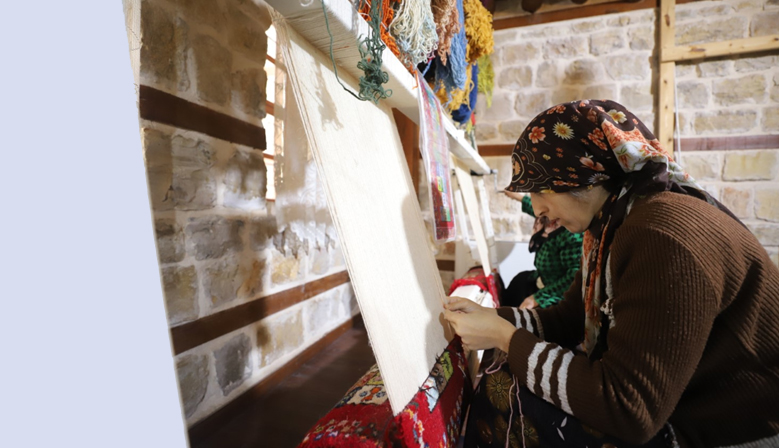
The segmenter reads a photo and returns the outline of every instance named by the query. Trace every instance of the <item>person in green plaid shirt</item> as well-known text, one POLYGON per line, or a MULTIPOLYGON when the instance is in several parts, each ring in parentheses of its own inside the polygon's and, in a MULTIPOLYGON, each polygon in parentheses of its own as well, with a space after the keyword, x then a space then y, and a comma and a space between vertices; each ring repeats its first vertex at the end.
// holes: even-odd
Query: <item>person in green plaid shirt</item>
MULTIPOLYGON (((561 301, 564 293, 573 282, 576 272, 580 269, 583 235, 571 233, 564 227, 555 222, 549 223, 543 218, 537 218, 533 230, 534 234, 531 239, 529 247, 531 252, 536 252, 534 263, 536 269, 532 271, 525 271, 518 274, 512 280, 505 292, 502 305, 507 306, 517 306, 522 309, 538 307, 545 308, 561 301)), ((535 218, 529 194, 522 198, 522 211, 535 218)))

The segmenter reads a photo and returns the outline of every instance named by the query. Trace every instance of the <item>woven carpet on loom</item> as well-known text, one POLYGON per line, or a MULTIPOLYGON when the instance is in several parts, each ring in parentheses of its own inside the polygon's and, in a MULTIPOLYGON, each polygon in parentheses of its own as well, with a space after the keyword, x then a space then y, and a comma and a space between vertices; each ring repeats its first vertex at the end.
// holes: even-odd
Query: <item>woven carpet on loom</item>
POLYGON ((427 379, 409 403, 397 416, 393 417, 382 378, 377 366, 372 367, 346 394, 341 401, 310 430, 298 448, 362 448, 385 447, 403 448, 408 447, 453 447, 457 442, 471 397, 471 382, 460 338, 455 338, 437 360, 427 379))

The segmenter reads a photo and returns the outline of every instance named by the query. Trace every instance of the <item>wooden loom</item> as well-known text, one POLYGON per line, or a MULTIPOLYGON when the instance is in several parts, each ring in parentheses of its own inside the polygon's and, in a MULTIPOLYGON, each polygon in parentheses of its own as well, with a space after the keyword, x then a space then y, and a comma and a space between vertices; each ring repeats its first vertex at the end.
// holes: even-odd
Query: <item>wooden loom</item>
MULTIPOLYGON (((413 78, 391 52, 384 51, 384 69, 389 72, 392 97, 377 106, 356 100, 343 90, 336 77, 330 57, 330 40, 323 15, 322 3, 315 2, 303 7, 297 2, 269 1, 280 12, 274 18, 290 83, 320 175, 324 180, 330 210, 343 247, 347 266, 394 413, 399 413, 419 389, 452 335, 442 316, 445 296, 405 161, 390 107, 395 107, 417 123, 419 114, 413 78)), ((333 38, 333 55, 341 82, 355 92, 358 60, 357 37, 367 34, 367 25, 347 0, 324 1, 333 38)), ((479 235, 479 251, 486 267, 490 267, 486 238, 481 226, 475 190, 468 170, 483 174, 490 172, 488 166, 450 121, 445 122, 462 192, 467 196, 472 225, 479 235)))

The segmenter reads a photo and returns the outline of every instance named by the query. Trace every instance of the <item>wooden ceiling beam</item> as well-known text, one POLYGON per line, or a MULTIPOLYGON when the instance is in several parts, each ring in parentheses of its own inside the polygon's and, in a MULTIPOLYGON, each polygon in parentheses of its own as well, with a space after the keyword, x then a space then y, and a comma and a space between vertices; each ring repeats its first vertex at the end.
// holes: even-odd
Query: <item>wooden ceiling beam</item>
MULTIPOLYGON (((493 26, 495 30, 507 29, 582 18, 625 12, 642 9, 654 8, 658 7, 659 0, 641 0, 637 2, 616 1, 594 4, 586 4, 582 6, 572 6, 571 8, 539 13, 493 20, 493 26)), ((676 4, 688 3, 696 0, 678 0, 676 4)))

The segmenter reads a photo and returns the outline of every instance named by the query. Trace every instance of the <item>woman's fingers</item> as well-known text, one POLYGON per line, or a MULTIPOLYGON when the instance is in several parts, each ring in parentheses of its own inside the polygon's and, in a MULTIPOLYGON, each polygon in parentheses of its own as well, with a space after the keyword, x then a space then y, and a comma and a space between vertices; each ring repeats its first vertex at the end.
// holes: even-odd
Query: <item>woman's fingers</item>
POLYGON ((479 305, 470 300, 460 297, 450 296, 446 305, 445 306, 447 310, 454 311, 460 311, 468 313, 478 309, 479 305))
POLYGON ((457 329, 457 320, 459 316, 456 312, 445 310, 444 313, 444 317, 454 328, 456 333, 457 329))

